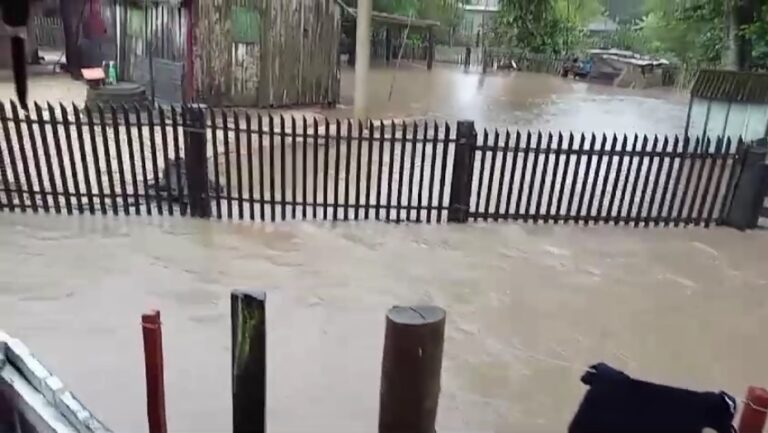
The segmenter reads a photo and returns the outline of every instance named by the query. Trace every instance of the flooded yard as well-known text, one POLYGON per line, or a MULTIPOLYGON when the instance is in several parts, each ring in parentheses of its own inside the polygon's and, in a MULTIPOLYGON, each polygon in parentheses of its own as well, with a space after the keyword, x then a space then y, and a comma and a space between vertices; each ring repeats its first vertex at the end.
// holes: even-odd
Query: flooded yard
MULTIPOLYGON (((110 428, 128 432, 146 430, 140 314, 157 307, 163 313, 169 431, 217 432, 231 429, 229 291, 235 288, 268 291, 268 427, 269 431, 357 433, 376 430, 384 315, 391 305, 434 304, 446 308, 448 315, 438 429, 442 432, 564 432, 584 390, 578 379, 587 364, 604 360, 637 376, 681 386, 728 391, 741 397, 748 385, 768 385, 767 350, 759 332, 768 325, 768 276, 765 265, 766 231, 740 232, 728 229, 635 229, 611 226, 488 224, 449 225, 362 223, 224 223, 165 217, 47 216, 0 212, 0 328, 26 342, 110 428)), ((480 76, 442 65, 430 73, 413 65, 396 71, 374 68, 371 83, 372 117, 445 120, 473 119, 480 127, 671 134, 682 133, 687 105, 685 98, 669 92, 623 90, 542 75, 520 73, 480 76)), ((342 181, 350 178, 349 161, 374 161, 377 196, 381 161, 405 161, 405 152, 384 154, 381 147, 321 147, 314 141, 311 147, 267 147, 260 161, 303 161, 298 170, 259 169, 259 177, 272 178, 269 200, 296 198, 296 185, 322 188, 320 196, 356 195, 359 191, 317 180, 319 169, 342 181)), ((235 189, 265 198, 258 185, 232 174, 257 159, 241 159, 249 137, 233 134, 223 157, 211 165, 235 189)), ((82 103, 81 84, 53 77, 36 77, 32 84, 32 97, 82 103), (58 84, 43 91, 38 85, 46 80, 58 84)), ((292 112, 343 118, 351 115, 351 74, 344 70, 341 106, 331 110, 308 108, 292 112)), ((414 146, 407 161, 419 170, 434 154, 414 146)), ((387 174, 383 183, 390 188, 407 178, 387 174)), ((11 97, 10 83, 0 83, 0 99, 11 97)), ((120 143, 111 132, 106 142, 120 143)))
POLYGON ((639 376, 683 386, 743 393, 747 385, 768 383, 765 362, 768 352, 759 341, 768 319, 764 249, 768 243, 764 232, 740 233, 729 229, 637 230, 607 226, 594 227, 514 225, 391 225, 375 223, 247 225, 172 219, 162 220, 0 215, 0 313, 3 329, 26 342, 115 431, 144 431, 145 415, 140 313, 155 307, 163 311, 169 423, 171 431, 198 432, 225 431, 230 428, 229 291, 236 287, 268 290, 268 422, 270 431, 298 432, 315 431, 354 432, 375 431, 385 310, 395 304, 437 304, 449 311, 438 430, 448 432, 564 431, 584 390, 578 380, 583 366, 602 359, 639 376))

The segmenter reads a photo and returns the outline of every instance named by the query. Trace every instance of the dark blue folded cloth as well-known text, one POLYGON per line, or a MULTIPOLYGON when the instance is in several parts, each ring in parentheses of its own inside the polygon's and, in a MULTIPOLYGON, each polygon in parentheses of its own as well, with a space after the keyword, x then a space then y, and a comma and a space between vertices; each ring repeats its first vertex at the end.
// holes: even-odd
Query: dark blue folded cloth
POLYGON ((590 367, 580 380, 589 387, 569 427, 569 433, 700 433, 707 427, 719 433, 731 433, 735 431, 732 426, 736 408, 736 400, 730 395, 724 392, 699 392, 637 380, 632 378, 625 373, 604 363, 599 363, 590 367))

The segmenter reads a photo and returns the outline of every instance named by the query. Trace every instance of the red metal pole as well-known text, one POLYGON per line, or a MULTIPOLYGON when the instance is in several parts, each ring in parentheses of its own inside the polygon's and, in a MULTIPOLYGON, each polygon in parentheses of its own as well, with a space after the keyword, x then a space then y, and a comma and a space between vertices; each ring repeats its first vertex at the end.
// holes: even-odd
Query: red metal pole
POLYGON ((766 408, 768 408, 768 389, 750 386, 748 390, 738 428, 739 433, 762 433, 766 424, 766 408))
POLYGON ((166 416, 165 411, 164 378, 161 323, 159 311, 154 310, 149 313, 142 315, 142 327, 145 363, 147 403, 147 413, 149 429, 149 433, 167 433, 166 416))

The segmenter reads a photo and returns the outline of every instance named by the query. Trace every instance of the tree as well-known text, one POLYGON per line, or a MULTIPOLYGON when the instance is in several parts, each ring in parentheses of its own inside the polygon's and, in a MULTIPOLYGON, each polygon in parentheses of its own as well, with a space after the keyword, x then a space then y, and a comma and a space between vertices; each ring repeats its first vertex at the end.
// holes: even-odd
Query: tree
POLYGON ((602 8, 598 0, 501 0, 501 10, 494 25, 493 34, 495 44, 507 47, 516 48, 531 52, 561 54, 568 51, 572 51, 585 34, 585 26, 593 19, 602 13, 602 8))

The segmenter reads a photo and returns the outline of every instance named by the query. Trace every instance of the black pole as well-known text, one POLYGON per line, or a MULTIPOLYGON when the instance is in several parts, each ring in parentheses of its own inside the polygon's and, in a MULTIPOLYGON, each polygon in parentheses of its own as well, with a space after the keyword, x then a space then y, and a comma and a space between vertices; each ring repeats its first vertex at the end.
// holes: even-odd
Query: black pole
MULTIPOLYGON (((768 187, 768 166, 765 159, 768 155, 768 148, 751 145, 742 150, 743 160, 741 170, 734 185, 732 197, 726 215, 724 224, 742 230, 756 228, 768 187)), ((729 200, 728 195, 723 200, 729 200)))
POLYGON ((185 147, 184 145, 187 190, 191 216, 202 218, 211 218, 211 204, 209 190, 206 127, 206 107, 202 105, 184 106, 183 114, 185 147))
POLYGON ((380 398, 379 433, 435 433, 435 424, 439 399, 446 313, 442 308, 431 306, 418 306, 414 307, 394 307, 389 310, 386 317, 386 328, 382 366, 380 398))
POLYGON ((265 424, 266 384, 266 331, 265 300, 266 296, 264 292, 249 292, 234 290, 231 294, 232 365, 232 394, 233 416, 233 433, 264 433, 266 429, 265 424))
POLYGON ((473 121, 459 121, 457 129, 457 143, 455 148, 448 215, 448 222, 466 223, 469 219, 469 207, 471 195, 471 187, 474 168, 474 155, 477 138, 477 134, 473 121))

